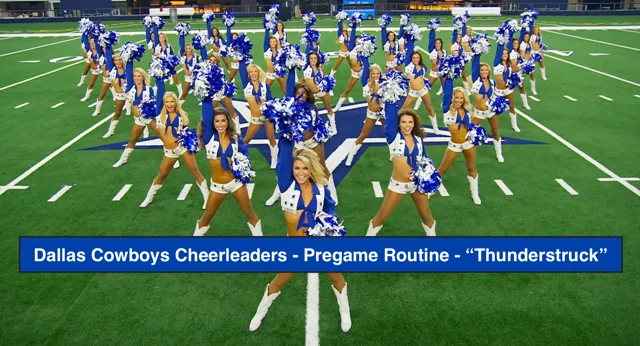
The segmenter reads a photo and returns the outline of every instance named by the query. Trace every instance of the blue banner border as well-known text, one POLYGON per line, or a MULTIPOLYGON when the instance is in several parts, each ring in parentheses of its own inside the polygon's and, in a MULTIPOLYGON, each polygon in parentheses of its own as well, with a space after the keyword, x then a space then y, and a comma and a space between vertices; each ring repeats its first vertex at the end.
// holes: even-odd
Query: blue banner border
MULTIPOLYGON (((498 238, 502 239, 509 238, 574 238, 578 239, 593 238, 609 238, 620 239, 620 261, 620 271, 600 271, 578 272, 572 271, 568 272, 554 271, 532 271, 494 272, 490 271, 484 272, 474 271, 466 272, 462 271, 444 272, 373 272, 351 271, 340 271, 340 273, 359 274, 425 274, 423 275, 434 274, 624 274, 624 236, 523 236, 439 236, 436 238, 445 238, 449 239, 464 238, 498 238)), ((21 240, 24 238, 63 238, 80 239, 89 238, 93 239, 100 238, 128 238, 147 239, 160 238, 193 239, 193 236, 18 236, 18 274, 85 274, 89 273, 94 274, 203 274, 207 275, 216 274, 268 274, 272 272, 258 271, 243 271, 239 272, 229 271, 222 272, 182 271, 164 271, 158 272, 142 271, 138 272, 130 271, 72 271, 68 272, 60 271, 41 271, 43 272, 33 271, 23 272, 21 262, 21 240)), ((245 239, 255 239, 258 237, 248 236, 211 236, 206 238, 245 239)), ((418 238, 423 239, 429 237, 411 236, 378 236, 375 238, 392 238, 397 239, 401 238, 414 239, 418 238)), ((293 238, 285 236, 262 236, 261 238, 270 238, 274 239, 293 238)), ((328 239, 335 241, 337 237, 314 237, 316 240, 321 239, 328 239)), ((300 274, 309 273, 308 271, 286 271, 291 273, 300 274)), ((336 272, 336 270, 329 271, 315 271, 322 274, 336 272)), ((372 238, 364 236, 349 236, 349 238, 372 238)))

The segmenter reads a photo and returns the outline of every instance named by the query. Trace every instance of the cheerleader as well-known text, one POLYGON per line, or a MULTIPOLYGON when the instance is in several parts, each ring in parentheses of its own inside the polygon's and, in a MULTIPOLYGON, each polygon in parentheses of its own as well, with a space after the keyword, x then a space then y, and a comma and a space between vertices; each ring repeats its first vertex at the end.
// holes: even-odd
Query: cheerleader
POLYGON ((330 95, 329 93, 319 91, 319 87, 321 82, 324 77, 324 72, 320 63, 320 55, 316 52, 310 52, 308 56, 308 65, 304 71, 303 75, 304 77, 304 81, 316 98, 322 100, 324 106, 327 111, 329 121, 334 132, 337 133, 337 128, 334 110, 332 109, 330 95))
POLYGON ((413 109, 403 109, 397 112, 397 103, 385 103, 385 135, 390 152, 390 156, 393 166, 393 171, 383 203, 376 215, 370 221, 366 236, 376 236, 382 228, 385 221, 391 214, 405 195, 410 194, 422 221, 422 227, 427 236, 436 236, 436 222, 431 213, 429 206, 429 196, 422 192, 418 191, 418 187, 412 178, 412 172, 419 171, 419 160, 428 158, 422 140, 427 136, 421 125, 419 115, 413 109))
MULTIPOLYGON (((451 138, 441 163, 438 169, 439 174, 443 177, 455 161, 459 154, 463 152, 468 172, 467 176, 470 186, 471 195, 474 203, 478 205, 482 204, 479 196, 478 181, 479 176, 476 167, 476 149, 473 143, 467 139, 467 135, 472 127, 471 122, 472 112, 469 100, 468 95, 463 88, 459 87, 454 88, 452 92, 445 87, 443 101, 444 122, 447 126, 451 134, 451 138)), ((449 83, 453 86, 453 81, 446 81, 449 83)))
MULTIPOLYGON (((363 74, 362 65, 356 54, 350 53, 347 58, 351 69, 351 76, 348 82, 346 89, 340 97, 338 102, 334 110, 336 113, 340 109, 343 103, 347 98, 350 93, 363 74)), ((349 51, 351 52, 355 46, 355 42, 360 38, 360 35, 356 36, 352 33, 353 39, 349 39, 349 51)), ((355 32, 356 28, 352 28, 352 32, 355 32)))
MULTIPOLYGON (((447 56, 447 52, 443 48, 443 40, 440 38, 436 38, 431 45, 431 38, 429 45, 430 51, 429 55, 431 63, 431 70, 428 77, 429 82, 433 87, 438 79, 440 80, 441 84, 439 90, 436 95, 440 95, 443 93, 442 86, 444 82, 444 78, 440 76, 439 71, 438 73, 439 66, 443 59, 447 56)), ((435 36, 435 30, 434 33, 435 36)))
POLYGON ((202 119, 198 127, 197 133, 201 149, 205 149, 210 168, 212 173, 210 186, 211 192, 206 200, 206 206, 203 214, 196 224, 194 236, 204 236, 209 230, 211 221, 228 194, 231 194, 238 204, 248 220, 247 224, 253 236, 262 236, 261 221, 253 210, 246 184, 236 177, 232 169, 233 163, 243 155, 243 159, 249 160, 249 149, 241 137, 237 135, 234 123, 229 112, 223 108, 212 109, 211 102, 203 102, 202 109, 202 119))
POLYGON ((532 46, 530 43, 530 34, 525 32, 525 28, 521 30, 520 41, 519 52, 522 62, 527 65, 526 69, 523 67, 523 73, 530 75, 531 90, 533 95, 537 95, 536 87, 534 69, 535 71, 535 62, 532 58, 532 46))
POLYGON ((404 51, 404 39, 400 39, 396 43, 396 35, 394 31, 389 31, 386 36, 387 37, 383 36, 382 38, 384 46, 384 51, 386 54, 386 65, 387 71, 395 69, 400 72, 402 71, 402 66, 398 66, 396 58, 396 54, 400 53, 404 51))
POLYGON ((523 76, 523 71, 519 64, 523 61, 519 50, 520 48, 520 40, 516 38, 512 40, 512 49, 509 54, 509 58, 511 62, 511 67, 512 73, 517 73, 520 78, 520 82, 518 86, 522 102, 525 109, 529 110, 531 109, 528 104, 528 100, 526 95, 526 91, 524 87, 523 76))
POLYGON ((547 80, 546 75, 544 64, 543 52, 542 35, 541 30, 539 26, 534 26, 532 32, 530 39, 531 45, 534 58, 538 55, 540 57, 536 59, 539 64, 540 68, 541 76, 543 80, 547 80))
POLYGON ((221 55, 221 52, 228 44, 220 35, 219 29, 217 27, 213 27, 212 30, 211 42, 212 46, 212 55, 216 57, 219 61, 221 58, 228 70, 230 67, 229 62, 227 57, 221 55))
POLYGON ((513 90, 516 87, 507 85, 507 81, 511 81, 512 69, 515 64, 517 68, 517 55, 514 60, 509 58, 514 55, 509 52, 509 50, 502 44, 497 44, 496 54, 494 60, 494 73, 496 84, 496 88, 495 92, 497 96, 505 97, 510 102, 509 112, 512 128, 515 132, 521 132, 517 125, 517 116, 515 112, 515 106, 513 90))
MULTIPOLYGON (((472 92, 474 96, 474 112, 471 122, 477 125, 481 125, 486 118, 490 125, 497 159, 500 163, 504 162, 501 145, 501 138, 499 132, 499 117, 491 108, 489 104, 496 96, 494 95, 496 86, 496 82, 490 78, 490 66, 486 63, 480 63, 480 67, 478 72, 472 70, 472 74, 475 80, 472 86, 472 92)), ((473 59, 479 59, 479 55, 473 59)))
POLYGON ((280 86, 283 93, 286 91, 286 83, 284 77, 278 77, 275 72, 274 67, 279 51, 278 47, 279 43, 278 38, 274 36, 269 36, 269 29, 265 29, 264 53, 264 57, 266 65, 267 70, 266 77, 266 82, 271 88, 276 78, 278 81, 280 86))
POLYGON ((431 104, 429 92, 431 85, 428 79, 425 79, 426 72, 426 68, 423 62, 422 55, 418 52, 412 52, 410 59, 410 63, 406 65, 405 72, 410 81, 410 91, 402 108, 403 109, 411 107, 416 100, 420 99, 429 113, 429 116, 435 135, 440 133, 437 123, 436 114, 431 104))
POLYGON ((91 58, 88 50, 89 48, 89 40, 90 40, 88 32, 90 25, 94 25, 89 21, 90 24, 84 23, 83 24, 84 18, 80 25, 84 27, 80 30, 82 30, 81 41, 81 45, 82 53, 85 59, 85 65, 82 73, 81 78, 77 86, 78 87, 83 85, 90 70, 92 65, 91 62, 91 58))
MULTIPOLYGON (((214 99, 213 104, 214 108, 218 108, 221 101, 224 106, 231 115, 234 123, 237 135, 241 135, 240 122, 237 114, 233 105, 231 97, 226 95, 222 90, 214 95, 214 99)), ((222 72, 224 74, 224 69, 218 65, 221 64, 217 57, 212 55, 207 58, 210 64, 219 66, 222 72)))
POLYGON ((180 95, 180 104, 182 105, 186 99, 192 82, 193 82, 193 70, 197 64, 201 62, 200 57, 195 53, 191 44, 186 44, 184 50, 184 54, 181 58, 181 64, 183 65, 184 77, 184 83, 181 90, 180 95))
POLYGON ((115 111, 107 132, 102 138, 109 138, 114 134, 127 98, 126 95, 126 81, 127 73, 124 61, 120 55, 114 55, 113 62, 114 67, 110 70, 109 75, 115 94, 115 111))
MULTIPOLYGON (((374 127, 377 121, 381 121, 382 125, 385 126, 385 121, 383 115, 384 109, 384 105, 381 101, 378 93, 380 86, 379 81, 382 75, 382 71, 379 65, 375 64, 369 66, 369 72, 368 83, 363 88, 363 96, 368 103, 366 118, 361 133, 354 143, 353 147, 349 153, 345 162, 346 166, 351 166, 353 160, 359 149, 361 148, 362 144, 374 127)), ((390 68, 388 64, 386 68, 390 68)), ((392 71, 395 67, 391 67, 392 71)))
MULTIPOLYGON (((156 56, 164 55, 166 56, 175 55, 174 51, 170 44, 168 44, 166 35, 163 33, 159 33, 159 44, 155 46, 155 50, 153 55, 156 56)), ((170 80, 170 85, 176 84, 179 93, 179 97, 182 97, 183 88, 177 73, 172 76, 170 80)))
MULTIPOLYGON (((276 171, 278 179, 278 185, 282 195, 281 204, 287 226, 287 236, 305 236, 305 233, 312 230, 316 224, 316 217, 322 214, 336 215, 335 204, 327 187, 327 179, 319 157, 313 150, 305 149, 297 149, 294 153, 293 144, 290 140, 281 137, 279 141, 279 154, 276 171)), ((280 294, 282 289, 293 277, 294 273, 278 273, 272 281, 268 284, 255 314, 250 323, 249 330, 254 331, 258 329, 272 304, 280 294)), ((328 275, 332 282, 332 289, 337 298, 341 319, 341 328, 345 333, 351 328, 350 310, 347 289, 347 284, 341 273, 329 273, 328 275)))
MULTIPOLYGON (((195 178, 204 200, 203 209, 205 208, 209 193, 205 179, 198 169, 194 154, 188 151, 186 147, 179 143, 180 133, 182 130, 188 128, 189 122, 188 115, 182 108, 178 98, 173 92, 167 92, 162 97, 162 103, 163 105, 155 121, 159 137, 163 142, 164 156, 160 165, 160 169, 140 207, 144 208, 153 202, 154 197, 161 188, 165 180, 171 172, 176 161, 181 157, 189 170, 195 178)), ((158 99, 161 96, 159 92, 158 99)))
POLYGON ((252 64, 247 67, 247 71, 249 76, 249 80, 245 85, 244 94, 249 106, 251 114, 251 119, 245 137, 245 141, 248 145, 263 124, 268 137, 271 156, 271 168, 275 169, 277 161, 277 146, 273 124, 269 122, 265 122, 265 118, 262 114, 261 107, 265 102, 272 99, 271 90, 269 86, 265 81, 266 77, 265 73, 258 65, 252 64))
POLYGON ((87 101, 89 99, 95 85, 98 76, 102 75, 101 58, 103 58, 103 55, 101 51, 97 49, 96 44, 94 39, 89 39, 89 58, 91 62, 91 77, 90 82, 86 90, 85 95, 80 101, 83 102, 87 101))
POLYGON ((107 47, 103 46, 103 51, 104 63, 102 63, 102 70, 103 82, 102 86, 101 91, 95 105, 95 110, 92 116, 96 116, 100 114, 102 105, 104 101, 104 98, 109 90, 111 90, 113 97, 114 102, 115 100, 115 94, 114 89, 112 83, 113 79, 111 76, 111 72, 114 68, 113 58, 113 54, 111 46, 107 43, 107 47))
MULTIPOLYGON (((230 63, 229 69, 229 73, 228 82, 229 82, 233 81, 235 76, 238 72, 240 65, 240 61, 237 60, 232 58, 231 65, 230 63)), ((238 34, 236 33, 231 33, 231 27, 227 27, 227 42, 230 47, 232 43, 232 42, 238 38, 238 34)))
POLYGON ((285 27, 282 21, 278 21, 276 25, 276 32, 272 35, 277 39, 278 43, 278 48, 282 48, 284 46, 288 44, 287 37, 287 35, 285 31, 285 27))
POLYGON ((134 123, 130 139, 126 147, 119 160, 113 165, 114 169, 127 163, 130 155, 134 150, 136 142, 142 134, 144 139, 149 136, 148 125, 158 137, 161 137, 156 127, 155 120, 147 121, 142 116, 140 108, 141 102, 146 99, 151 99, 155 98, 155 93, 153 89, 150 85, 150 80, 147 72, 143 69, 138 67, 134 69, 132 74, 126 73, 127 83, 127 87, 132 86, 126 95, 131 103, 134 117, 134 123))
POLYGON ((337 60, 335 64, 330 73, 331 76, 335 76, 334 75, 344 59, 349 57, 349 46, 348 48, 349 40, 348 27, 346 24, 341 27, 341 31, 338 31, 337 34, 338 39, 337 41, 339 48, 337 60))
MULTIPOLYGON (((457 55, 462 55, 463 51, 463 45, 462 34, 457 32, 454 28, 452 39, 450 45, 450 50, 453 54, 453 50, 457 50, 457 55)), ((464 66, 462 72, 462 79, 463 85, 467 93, 467 95, 471 95, 470 88, 468 82, 468 77, 466 73, 466 66, 464 66)), ((462 31, 466 30, 464 28, 466 25, 462 28, 462 31)))

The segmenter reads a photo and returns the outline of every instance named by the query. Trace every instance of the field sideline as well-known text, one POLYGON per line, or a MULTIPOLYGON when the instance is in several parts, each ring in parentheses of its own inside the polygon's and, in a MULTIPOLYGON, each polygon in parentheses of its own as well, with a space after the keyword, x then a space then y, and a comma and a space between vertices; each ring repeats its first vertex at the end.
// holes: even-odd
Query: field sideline
MULTIPOLYGON (((0 341, 6 345, 173 344, 309 345, 461 344, 534 345, 545 343, 569 345, 599 344, 638 345, 640 340, 634 317, 639 309, 640 271, 639 237, 640 175, 636 159, 640 157, 633 130, 638 122, 634 114, 640 102, 640 73, 632 62, 640 58, 640 17, 540 17, 545 43, 552 49, 544 56, 548 79, 544 82, 536 70, 538 95, 532 95, 526 78, 530 110, 525 110, 516 95, 521 134, 511 130, 508 117, 501 118, 500 125, 505 163, 496 162, 492 142, 478 148, 481 206, 471 203, 463 158, 459 158, 444 178, 444 188, 430 199, 440 236, 579 235, 624 235, 624 274, 384 274, 345 274, 349 287, 353 326, 348 335, 340 332, 338 307, 325 274, 298 275, 283 291, 257 333, 248 333, 248 324, 272 274, 77 274, 37 275, 17 274, 19 235, 191 236, 203 202, 185 165, 173 171, 153 203, 146 210, 138 207, 159 167, 161 143, 154 137, 140 141, 127 166, 111 168, 129 137, 133 120, 123 115, 114 136, 103 140, 113 109, 108 95, 100 116, 91 117, 101 79, 88 102, 80 103, 85 87, 76 87, 84 61, 78 60, 80 42, 70 22, 38 26, 0 25, 0 97, 7 106, 3 119, 5 130, 4 165, 0 166, 0 206, 4 226, 0 236, 0 305, 0 341), (36 30, 67 30, 63 32, 32 32, 36 30)), ((357 84, 337 118, 339 134, 326 145, 327 162, 334 173, 340 199, 338 210, 350 236, 364 236, 368 222, 380 205, 391 171, 381 126, 376 126, 350 168, 343 162, 365 119, 361 84, 357 84)), ((250 188, 253 207, 262 219, 264 235, 281 236, 285 225, 279 207, 263 206, 275 183, 275 173, 268 167, 266 137, 261 130, 250 152, 257 175, 250 188)), ((380 236, 421 236, 420 220, 410 199, 404 199, 386 223, 380 236)), ((212 222, 211 236, 250 235, 244 217, 233 200, 225 202, 212 222)), ((426 151, 438 166, 449 136, 432 134, 424 106, 418 110, 428 134, 426 151)), ((123 22, 112 25, 122 36, 120 43, 145 40, 142 23, 123 22)), ((261 65, 263 31, 255 21, 241 24, 254 43, 253 58, 261 65)), ((335 51, 335 20, 319 21, 322 51, 335 51)), ((503 19, 472 19, 469 23, 475 31, 491 35, 503 19)), ((344 62, 336 75, 338 82, 331 101, 335 105, 350 73, 344 62)), ((193 122, 200 118, 198 102, 190 95, 184 106, 193 122)), ((249 117, 244 99, 233 101, 245 128, 249 117)), ((441 97, 435 94, 438 83, 430 95, 442 131, 441 97)), ((289 42, 299 42, 301 29, 295 21, 289 31, 289 42)), ((174 48, 179 46, 172 23, 164 27, 174 48)), ((206 178, 211 174, 204 156, 197 155, 200 170, 206 178)), ((438 37, 450 39, 450 21, 443 24, 438 37)), ((384 65, 381 43, 372 61, 384 65)), ((378 35, 377 25, 367 22, 363 31, 378 35)), ((192 30, 206 30, 202 21, 193 21, 192 30)), ((279 86, 273 84, 274 97, 283 96, 279 86)), ((137 66, 148 67, 148 53, 137 66)), ((417 45, 426 49, 427 36, 417 45)), ((482 61, 493 61, 493 50, 482 61)), ((177 87, 167 84, 168 92, 177 87)))

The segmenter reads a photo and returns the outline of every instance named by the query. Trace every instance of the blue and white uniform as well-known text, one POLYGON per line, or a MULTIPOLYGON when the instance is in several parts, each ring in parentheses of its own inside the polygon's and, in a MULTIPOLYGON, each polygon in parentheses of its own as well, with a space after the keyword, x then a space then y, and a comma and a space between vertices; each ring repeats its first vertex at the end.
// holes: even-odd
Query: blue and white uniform
POLYGON ((425 73, 426 69, 424 65, 417 66, 413 63, 409 63, 405 68, 405 74, 412 74, 414 79, 423 78, 425 86, 420 90, 414 90, 412 87, 408 95, 412 97, 420 98, 427 94, 431 88, 431 84, 429 83, 428 79, 425 79, 425 73))
MULTIPOLYGON (((249 153, 248 146, 244 143, 243 138, 238 136, 237 139, 230 138, 230 143, 224 151, 221 145, 218 132, 213 130, 213 123, 210 124, 203 124, 205 129, 203 136, 203 141, 205 141, 206 155, 208 160, 215 160, 220 159, 222 168, 228 171, 232 171, 230 160, 232 161, 234 157, 237 153, 242 153, 249 159, 249 153)), ((210 185, 210 190, 222 194, 234 193, 245 184, 235 179, 230 182, 225 184, 215 183, 212 179, 210 185)))
MULTIPOLYGON (((259 82, 257 91, 255 88, 253 82, 249 81, 244 89, 244 95, 247 100, 253 96, 256 100, 258 104, 260 104, 273 99, 269 85, 265 82, 259 82)), ((265 117, 261 115, 260 117, 251 117, 251 123, 256 124, 262 125, 265 121, 265 117)))
MULTIPOLYGON (((480 76, 475 81, 472 87, 472 94, 476 95, 477 94, 481 95, 483 99, 487 102, 493 97, 496 86, 496 81, 489 79, 489 87, 487 88, 484 82, 480 76)), ((478 110, 477 108, 474 108, 474 116, 481 119, 489 119, 495 115, 495 113, 489 109, 485 111, 478 110)))
MULTIPOLYGON (((172 122, 168 113, 167 113, 165 119, 158 119, 163 115, 159 115, 156 120, 156 124, 159 132, 165 131, 164 132, 166 135, 171 130, 173 137, 177 139, 179 136, 179 132, 185 126, 182 122, 182 118, 178 112, 172 122)), ((187 149, 181 145, 178 145, 175 149, 169 149, 163 146, 164 152, 164 156, 177 159, 185 153, 187 149)))
POLYGON ((127 77, 127 73, 126 68, 123 68, 123 72, 121 75, 118 71, 118 67, 113 66, 109 73, 109 79, 112 81, 117 81, 118 85, 126 92, 120 93, 115 93, 115 99, 118 100, 123 101, 127 100, 127 93, 126 95, 127 83, 126 81, 127 77))
MULTIPOLYGON (((193 54, 190 60, 186 55, 185 55, 181 57, 181 62, 184 66, 185 71, 187 71, 192 72, 196 65, 201 62, 201 60, 199 56, 195 54, 193 54)), ((190 83, 194 82, 193 81, 193 75, 186 75, 185 73, 185 82, 190 83)))
MULTIPOLYGON (((448 126, 451 125, 457 125, 459 131, 463 125, 468 131, 471 124, 471 115, 465 109, 464 115, 461 115, 458 111, 454 116, 449 109, 444 115, 444 124, 448 126)), ((475 146, 467 139, 464 143, 454 143, 451 139, 448 144, 448 148, 453 151, 459 153, 467 150, 475 146)))
MULTIPOLYGON (((309 64, 304 71, 303 74, 305 82, 308 79, 312 79, 314 84, 318 87, 324 77, 324 76, 323 72, 321 68, 317 68, 317 71, 314 72, 314 70, 309 64)), ((326 93, 326 92, 319 91, 318 93, 314 94, 315 98, 318 99, 322 98, 326 93)))
MULTIPOLYGON (((377 103, 381 106, 380 110, 376 112, 372 111, 367 107, 367 118, 369 118, 377 121, 383 116, 384 112, 385 103, 382 103, 380 98, 381 96, 377 93, 371 93, 369 83, 363 86, 363 96, 369 103, 371 100, 371 98, 375 99, 377 103)), ((378 81, 375 82, 379 85, 378 81)))

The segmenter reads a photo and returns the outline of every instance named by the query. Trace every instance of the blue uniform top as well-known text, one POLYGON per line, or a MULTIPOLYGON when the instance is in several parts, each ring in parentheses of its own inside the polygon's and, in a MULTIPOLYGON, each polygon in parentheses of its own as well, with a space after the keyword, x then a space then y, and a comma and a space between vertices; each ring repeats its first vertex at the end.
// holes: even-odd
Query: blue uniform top
POLYGON ((421 156, 427 156, 422 139, 414 135, 411 135, 415 144, 412 150, 410 150, 406 143, 406 136, 400 132, 399 127, 398 104, 387 103, 385 106, 385 135, 387 143, 389 147, 391 158, 398 157, 407 157, 407 163, 414 170, 418 170, 417 158, 421 156))

